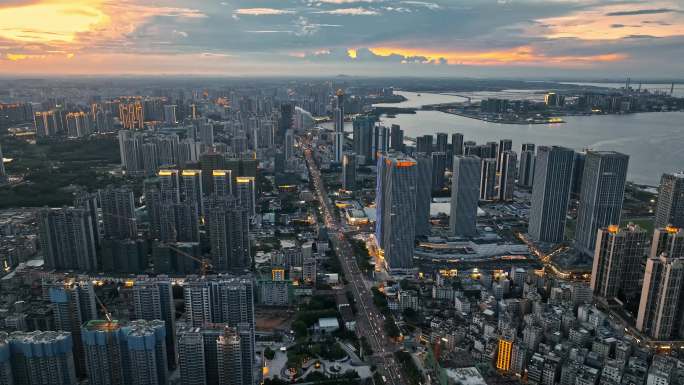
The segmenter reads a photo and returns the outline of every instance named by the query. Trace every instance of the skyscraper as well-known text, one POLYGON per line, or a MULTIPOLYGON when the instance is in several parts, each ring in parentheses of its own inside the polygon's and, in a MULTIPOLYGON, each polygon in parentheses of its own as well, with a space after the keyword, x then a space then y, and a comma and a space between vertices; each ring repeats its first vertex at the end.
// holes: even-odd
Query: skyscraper
POLYGON ((336 92, 335 105, 333 110, 334 132, 333 154, 335 162, 341 163, 344 149, 344 93, 341 89, 336 92))
POLYGON ((186 385, 207 385, 206 374, 206 365, 203 336, 200 332, 201 328, 194 328, 181 333, 178 340, 179 362, 181 384, 186 385))
POLYGON ((88 210, 68 208, 52 209, 46 208, 39 211, 38 216, 40 245, 44 256, 46 266, 53 269, 71 269, 85 271, 96 271, 98 266, 97 256, 95 246, 95 237, 88 210))
POLYGON ((97 317, 95 290, 90 282, 57 281, 43 284, 47 287, 48 298, 53 308, 55 328, 59 330, 70 332, 72 337, 72 341, 70 345, 73 349, 73 355, 75 359, 75 363, 76 373, 81 377, 86 376, 86 369, 83 364, 84 356, 83 344, 81 338, 81 328, 84 323, 97 317))
POLYGON ((563 241, 573 168, 574 151, 567 148, 555 146, 551 147, 541 145, 538 149, 535 164, 535 171, 532 195, 528 233, 536 242, 543 242, 558 243, 563 241))
POLYGON ((133 314, 131 319, 141 319, 150 321, 155 320, 161 320, 165 322, 166 336, 167 362, 168 368, 175 368, 176 364, 176 342, 175 319, 175 307, 172 292, 172 285, 170 280, 165 276, 157 276, 156 278, 140 277, 135 280, 131 289, 132 295, 133 314))
POLYGON ((517 157, 515 151, 507 150, 500 154, 500 165, 498 175, 498 181, 497 192, 499 201, 513 201, 513 196, 517 162, 517 157))
POLYGON ((496 183, 496 159, 481 159, 480 171, 479 200, 484 201, 492 201, 497 198, 496 183))
POLYGON ((166 341, 164 321, 156 320, 151 321, 143 320, 132 321, 122 329, 122 337, 127 350, 126 354, 127 358, 127 369, 123 373, 130 373, 131 378, 126 381, 127 384, 139 385, 163 385, 168 383, 168 373, 165 342, 166 341))
POLYGON ((2 148, 0 145, 0 185, 1 185, 7 182, 7 177, 3 159, 3 155, 2 148))
POLYGON ((416 236, 426 236, 430 235, 430 225, 429 221, 430 217, 431 191, 432 159, 425 154, 421 153, 416 153, 414 157, 416 161, 416 219, 415 230, 416 236))
POLYGON ((357 155, 362 157, 365 164, 376 158, 372 155, 373 148, 374 132, 375 118, 372 116, 356 116, 353 121, 353 152, 357 155))
POLYGON ((425 153, 429 155, 431 155, 433 150, 433 136, 431 135, 424 135, 416 138, 417 142, 416 143, 416 152, 420 152, 425 153))
POLYGON ((376 199, 380 205, 376 205, 377 217, 382 218, 375 223, 382 229, 375 234, 381 234, 382 238, 380 242, 388 269, 393 270, 405 270, 413 267, 413 254, 415 233, 416 207, 416 184, 417 172, 416 161, 401 154, 397 153, 382 156, 378 163, 384 162, 384 167, 378 169, 378 183, 377 190, 381 197, 376 199))
POLYGON ((294 156, 294 144, 295 140, 294 135, 294 131, 292 130, 288 130, 285 134, 285 141, 284 146, 285 158, 286 160, 290 160, 295 157, 294 156))
POLYGON ((436 136, 436 146, 435 151, 440 152, 446 153, 448 150, 448 134, 444 133, 437 133, 436 136))
POLYGON ((229 197, 233 195, 233 188, 232 184, 233 180, 231 170, 212 170, 213 187, 213 191, 216 196, 221 197, 229 197))
POLYGON ((343 158, 342 167, 342 189, 352 191, 356 188, 356 155, 348 153, 346 153, 343 158))
POLYGON ((506 151, 511 151, 512 149, 512 140, 510 139, 501 139, 497 148, 496 156, 497 164, 497 172, 501 172, 501 170, 503 163, 503 156, 506 151))
POLYGON ((226 327, 223 332, 218 338, 216 343, 217 347, 218 384, 223 385, 243 385, 242 370, 242 360, 241 341, 240 336, 235 328, 226 327))
POLYGON ((214 127, 212 123, 207 121, 202 121, 199 125, 199 133, 198 138, 200 143, 205 146, 209 147, 213 146, 214 142, 214 127))
MULTIPOLYGON (((77 384, 78 380, 74 368, 74 358, 72 352, 72 333, 61 331, 34 331, 32 332, 14 332, 6 338, 11 353, 12 367, 12 373, 17 384, 77 384)), ((0 339, 4 339, 5 333, 0 332, 0 339)), ((9 384, 13 383, 10 378, 9 384)))
POLYGON ((400 126, 396 124, 392 124, 391 128, 390 139, 391 137, 390 144, 390 149, 397 151, 404 151, 404 133, 400 126))
POLYGON ((459 155, 463 155, 464 147, 464 145, 463 134, 459 133, 453 133, 451 139, 451 143, 452 155, 455 156, 459 155))
POLYGON ((283 103, 280 108, 280 118, 278 126, 278 135, 276 135, 276 142, 279 144, 283 144, 286 131, 293 128, 293 120, 294 108, 291 103, 283 103))
POLYGON ((85 362, 87 371, 88 383, 95 385, 122 385, 126 384, 124 374, 126 363, 125 351, 122 350, 121 342, 121 324, 117 321, 92 320, 87 322, 83 325, 82 336, 85 354, 85 362))
POLYGON ((235 181, 235 192, 238 203, 239 206, 245 209, 250 219, 256 217, 256 186, 254 177, 244 176, 238 176, 235 181))
POLYGON ((187 315, 189 324, 198 327, 211 323, 225 323, 231 326, 237 326, 241 323, 246 323, 254 330, 255 321, 254 314, 254 300, 253 295, 254 285, 252 279, 247 276, 208 278, 192 276, 187 279, 183 288, 187 315))
POLYGON ((127 187, 122 187, 108 186, 107 188, 99 190, 98 194, 102 213, 104 232, 105 238, 124 239, 132 239, 137 237, 137 231, 133 191, 127 187))
POLYGON ((676 227, 684 227, 684 173, 680 172, 681 173, 665 174, 662 175, 659 190, 657 207, 655 214, 654 226, 657 228, 663 228, 669 225, 676 227))
POLYGON ((181 176, 182 183, 181 184, 181 195, 183 203, 189 203, 194 206, 198 216, 204 215, 203 191, 202 178, 202 170, 186 170, 188 169, 182 171, 181 176))
POLYGON ((585 162, 577 221, 576 240, 575 245, 578 250, 586 255, 591 255, 594 249, 597 232, 599 228, 620 223, 629 156, 620 153, 609 151, 588 151, 585 162))
POLYGON ((440 191, 444 188, 445 182, 445 172, 447 168, 447 156, 446 152, 434 152, 431 154, 432 160, 432 178, 431 183, 432 187, 432 191, 440 191))
POLYGON ((99 249, 102 236, 100 232, 100 228, 98 216, 98 198, 99 194, 95 193, 89 193, 82 191, 77 193, 74 202, 74 208, 86 210, 89 216, 94 238, 96 250, 99 249))
POLYGON ((656 340, 672 340, 684 337, 684 321, 681 304, 684 285, 684 231, 671 227, 662 229, 655 229, 649 259, 647 260, 636 323, 636 328, 656 340))
POLYGON ((386 153, 389 149, 389 135, 390 137, 389 129, 386 127, 381 125, 377 125, 373 127, 373 134, 372 147, 371 152, 373 159, 377 159, 380 154, 386 153))
POLYGON ((238 205, 234 199, 215 199, 210 202, 208 212, 209 232, 209 236, 211 247, 211 257, 214 268, 220 271, 242 271, 249 268, 252 262, 250 254, 249 237, 249 217, 246 208, 242 205, 238 205))
POLYGON ((518 176, 518 184, 523 187, 530 188, 533 186, 534 175, 535 169, 535 145, 531 143, 526 143, 522 145, 522 149, 520 159, 519 169, 518 176))
POLYGON ((638 296, 639 284, 643 274, 641 266, 646 258, 646 247, 647 241, 646 232, 637 225, 631 224, 625 228, 620 229, 615 225, 603 228, 598 231, 591 278, 591 287, 595 295, 608 299, 617 298, 620 293, 622 299, 634 300, 638 296))
POLYGON ((450 233, 456 236, 470 237, 476 235, 476 224, 478 204, 480 173, 480 158, 473 156, 455 156, 453 163, 452 189, 450 219, 450 233))

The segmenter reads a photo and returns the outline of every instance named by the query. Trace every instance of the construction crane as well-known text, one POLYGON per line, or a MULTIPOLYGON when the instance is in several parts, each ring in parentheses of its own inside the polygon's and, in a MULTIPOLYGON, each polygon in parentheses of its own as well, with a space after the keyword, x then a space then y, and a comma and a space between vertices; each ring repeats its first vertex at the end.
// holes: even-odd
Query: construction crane
POLYGON ((179 248, 168 243, 163 243, 163 245, 183 256, 192 259, 200 264, 200 272, 203 277, 209 270, 213 269, 213 266, 208 258, 199 258, 192 255, 186 252, 179 248))
POLYGON ((111 323, 113 319, 112 320, 112 316, 111 312, 109 312, 107 308, 96 293, 94 295, 97 302, 101 308, 107 322, 111 323))

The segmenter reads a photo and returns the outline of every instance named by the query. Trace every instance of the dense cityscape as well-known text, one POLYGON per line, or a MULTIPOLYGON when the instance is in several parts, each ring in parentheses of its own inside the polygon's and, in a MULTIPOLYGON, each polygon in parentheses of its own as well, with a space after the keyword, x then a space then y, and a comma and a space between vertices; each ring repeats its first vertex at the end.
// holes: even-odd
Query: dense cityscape
POLYGON ((195 0, 15 0, 0 2, 0 385, 684 385, 684 79, 684 9, 681 1, 539 0, 195 0))

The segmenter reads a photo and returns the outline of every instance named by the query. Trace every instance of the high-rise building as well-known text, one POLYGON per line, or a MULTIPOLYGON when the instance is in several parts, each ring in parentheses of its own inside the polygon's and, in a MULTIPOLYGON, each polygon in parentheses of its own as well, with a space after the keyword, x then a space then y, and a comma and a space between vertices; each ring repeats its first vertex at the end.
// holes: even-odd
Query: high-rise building
POLYGON ((86 210, 88 213, 90 219, 90 223, 93 230, 93 234, 96 250, 99 249, 102 236, 100 232, 100 228, 98 216, 98 193, 89 193, 82 191, 76 194, 74 201, 74 208, 86 210))
POLYGON ((87 136, 91 133, 90 117, 87 113, 81 112, 72 112, 66 114, 67 136, 71 138, 79 138, 87 136))
POLYGON ((499 160, 498 162, 499 148, 499 143, 494 141, 490 141, 483 145, 482 145, 480 150, 481 158, 494 159, 498 166, 499 160))
POLYGON ((389 139, 390 133, 388 128, 384 126, 380 125, 375 125, 373 129, 372 151, 371 151, 373 159, 377 159, 379 156, 379 154, 385 154, 389 149, 389 139))
POLYGON ((0 384, 5 385, 14 385, 14 377, 12 371, 11 352, 10 345, 8 339, 9 335, 5 332, 0 332, 0 384))
POLYGON ((105 238, 124 239, 132 239, 137 237, 137 230, 135 212, 135 207, 133 191, 127 187, 119 187, 109 186, 98 191, 100 205, 102 209, 102 215, 105 238))
POLYGON ((216 196, 224 198, 229 197, 233 195, 233 188, 232 184, 233 180, 231 170, 212 170, 213 188, 214 186, 213 192, 216 196))
POLYGON ((416 138, 417 142, 416 143, 416 152, 420 152, 425 153, 429 155, 431 155, 433 150, 433 135, 424 135, 416 138))
POLYGON ((255 178, 250 176, 238 176, 235 180, 235 192, 237 200, 239 206, 245 209, 249 218, 254 218, 256 215, 256 189, 255 178))
POLYGON ((97 318, 96 299, 94 289, 91 282, 56 281, 43 284, 47 289, 48 298, 53 310, 55 329, 70 332, 73 340, 70 345, 72 346, 76 372, 81 377, 86 376, 86 369, 83 363, 84 357, 84 350, 81 335, 81 328, 84 323, 90 320, 97 318))
POLYGON ((435 151, 447 153, 448 149, 448 134, 444 133, 436 133, 436 144, 435 151))
POLYGON ((455 133, 453 134, 452 135, 451 142, 451 146, 452 156, 463 155, 464 147, 463 135, 460 133, 455 133))
POLYGON ((501 139, 499 142, 496 153, 497 167, 497 172, 501 172, 503 161, 503 154, 507 151, 511 151, 512 149, 512 140, 510 139, 501 139))
POLYGON ((334 132, 333 153, 335 162, 341 163, 344 150, 344 139, 345 141, 344 132, 344 93, 341 89, 336 92, 336 102, 333 110, 334 132))
POLYGON ((217 347, 217 352, 218 384, 225 385, 243 385, 242 370, 242 356, 240 336, 234 328, 226 327, 223 334, 219 336, 216 343, 217 347))
POLYGON ((432 162, 432 177, 431 179, 432 191, 441 191, 444 187, 446 180, 445 176, 445 172, 447 168, 447 156, 446 152, 434 152, 431 154, 432 162))
POLYGON ((0 145, 0 185, 1 185, 7 182, 7 177, 5 168, 4 163, 2 148, 0 145))
POLYGON ((179 340, 179 359, 181 371, 181 384, 220 384, 251 385, 255 382, 254 369, 254 357, 253 332, 244 323, 233 327, 227 324, 216 323, 194 328, 182 333, 179 340))
POLYGON ((476 224, 478 204, 480 173, 480 159, 475 156, 455 156, 453 163, 452 190, 451 199, 450 224, 450 233, 456 236, 470 237, 476 235, 476 224))
POLYGON ((8 380, 7 384, 77 384, 78 380, 74 367, 75 360, 72 353, 72 334, 64 331, 34 331, 32 332, 12 332, 8 338, 6 333, 0 332, 0 340, 6 340, 11 354, 12 370, 13 379, 8 380))
POLYGON ((381 234, 380 244, 384 252, 385 262, 390 270, 405 270, 413 267, 413 256, 415 232, 416 194, 416 184, 417 172, 416 161, 399 153, 384 155, 377 161, 383 163, 383 167, 378 169, 377 190, 381 197, 376 199, 377 220, 375 225, 381 228, 376 234, 381 234))
POLYGON ((166 336, 167 364, 169 368, 175 368, 176 364, 176 341, 175 318, 175 307, 173 298, 171 281, 165 276, 157 276, 156 278, 140 277, 134 281, 131 291, 131 296, 133 308, 133 313, 130 319, 141 319, 150 321, 155 320, 161 320, 165 322, 166 336))
POLYGON ((87 322, 83 325, 82 336, 85 354, 85 362, 87 371, 88 383, 95 385, 122 385, 126 384, 126 379, 123 373, 127 363, 125 353, 121 345, 121 324, 115 320, 110 321, 100 320, 92 320, 87 322))
POLYGON ((621 229, 614 225, 598 230, 591 279, 591 287, 595 295, 608 299, 616 298, 620 295, 623 300, 633 300, 638 297, 639 289, 639 283, 643 275, 642 263, 646 260, 646 249, 647 239, 646 232, 637 225, 630 224, 625 228, 621 229))
POLYGON ((198 136, 199 142, 205 146, 210 147, 214 145, 214 127, 212 122, 202 121, 199 125, 199 131, 198 136))
POLYGON ((164 119, 165 123, 169 125, 173 125, 177 124, 178 120, 177 115, 177 105, 165 105, 164 108, 164 119))
POLYGON ((375 118, 372 116, 356 116, 353 121, 353 152, 357 155, 363 157, 363 163, 367 163, 376 158, 372 153, 373 149, 374 133, 375 118))
POLYGON ((555 146, 551 147, 541 145, 538 149, 535 164, 535 171, 532 195, 528 233, 536 242, 543 242, 558 243, 563 242, 573 167, 574 151, 567 148, 555 146))
POLYGON ((285 158, 286 160, 290 160, 294 158, 294 145, 295 141, 294 134, 294 130, 288 130, 285 134, 285 144, 284 142, 285 158))
POLYGON ((507 150, 500 154, 500 165, 498 175, 498 184, 497 188, 498 198, 499 201, 512 201, 513 197, 517 162, 517 157, 515 151, 507 150))
POLYGON ((416 236, 426 236, 430 235, 431 228, 429 220, 430 220, 431 191, 432 161, 426 154, 420 153, 416 153, 414 157, 416 161, 416 214, 415 232, 416 236))
POLYGON ((158 320, 149 321, 145 320, 136 320, 131 322, 122 328, 122 336, 123 342, 121 346, 127 348, 124 374, 129 373, 130 377, 124 383, 136 385, 162 385, 168 383, 168 373, 165 342, 166 341, 164 321, 158 320))
POLYGON ((684 323, 681 303, 684 284, 684 231, 676 228, 655 229, 650 254, 646 264, 636 324, 636 328, 653 339, 666 341, 678 339, 684 336, 684 323))
POLYGON ((205 214, 203 199, 202 170, 186 170, 188 169, 182 171, 181 176, 182 183, 181 184, 181 196, 184 203, 189 203, 195 207, 198 216, 201 216, 205 214))
POLYGON ((676 227, 684 227, 684 172, 668 174, 662 174, 659 190, 657 207, 655 214, 654 226, 657 228, 663 228, 669 225, 676 227))
POLYGON ((404 133, 400 126, 396 124, 392 124, 391 128, 390 137, 390 148, 395 151, 404 152, 404 133))
POLYGON ((479 191, 479 200, 484 201, 492 201, 497 198, 496 183, 496 159, 482 159, 481 163, 479 191))
POLYGON ((95 246, 95 236, 91 222, 91 218, 88 211, 81 209, 65 208, 55 209, 45 208, 38 212, 39 235, 41 248, 44 256, 46 267, 54 269, 69 269, 85 271, 96 271, 98 266, 97 256, 95 246))
POLYGON ((239 204, 233 199, 219 199, 212 200, 208 205, 209 236, 211 247, 211 257, 214 268, 220 271, 243 271, 250 268, 252 260, 250 255, 249 236, 249 215, 244 205, 239 204))
POLYGON ((509 339, 501 337, 503 338, 499 338, 498 345, 497 353, 496 368, 501 371, 506 372, 510 370, 511 366, 511 356, 513 341, 509 339))
POLYGON ((294 107, 291 103, 283 103, 280 108, 280 118, 278 126, 278 133, 276 136, 276 142, 279 144, 283 144, 286 131, 292 129, 293 125, 293 121, 294 107))
POLYGON ((158 172, 158 176, 160 184, 160 197, 161 201, 169 203, 180 203, 180 189, 179 174, 178 170, 167 169, 169 170, 161 170, 158 172))
MULTIPOLYGON (((227 161, 224 154, 212 151, 201 153, 199 157, 200 167, 202 171, 203 187, 203 191, 209 192, 214 190, 213 182, 212 178, 213 170, 223 170, 228 169, 226 166, 227 161)), ((233 173, 233 178, 236 174, 237 170, 231 170, 233 173)))
POLYGON ((204 340, 199 328, 191 328, 190 330, 180 333, 178 343, 180 376, 182 385, 207 385, 206 363, 204 349, 204 340))
POLYGON ((581 192, 582 184, 582 178, 584 170, 584 166, 586 157, 586 152, 575 152, 574 165, 572 181, 571 194, 574 198, 579 198, 581 192))
POLYGON ((592 255, 598 229, 620 223, 622 206, 623 202, 629 156, 624 154, 611 151, 588 151, 586 157, 582 180, 582 185, 580 197, 580 203, 578 211, 575 246, 582 253, 586 255, 592 255))
POLYGON ((531 143, 526 143, 522 145, 522 149, 520 157, 519 171, 518 174, 518 185, 524 187, 528 188, 532 188, 534 179, 535 165, 535 145, 531 143))
POLYGON ((342 187, 344 190, 353 191, 356 187, 356 159, 357 155, 346 153, 343 158, 342 165, 342 187))
POLYGON ((188 278, 183 288, 186 307, 186 314, 189 323, 193 326, 200 327, 210 323, 225 323, 231 326, 237 326, 241 323, 246 323, 254 330, 255 321, 254 314, 254 284, 251 278, 246 276, 236 277, 204 278, 194 276, 188 278))

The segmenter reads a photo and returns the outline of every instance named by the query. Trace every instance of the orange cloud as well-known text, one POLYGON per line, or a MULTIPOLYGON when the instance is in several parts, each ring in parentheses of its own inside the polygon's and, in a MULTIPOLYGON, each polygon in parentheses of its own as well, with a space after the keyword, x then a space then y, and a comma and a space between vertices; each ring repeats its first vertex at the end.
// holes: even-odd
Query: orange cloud
POLYGON ((385 56, 396 54, 407 57, 425 57, 427 61, 437 63, 444 59, 448 64, 457 65, 473 65, 484 66, 507 65, 546 65, 550 64, 557 65, 584 65, 599 62, 610 62, 623 60, 628 56, 621 54, 609 54, 581 56, 577 55, 548 55, 537 52, 532 46, 523 46, 506 50, 480 51, 436 51, 432 50, 394 47, 373 47, 369 50, 376 55, 385 56))
POLYGON ((96 47, 98 43, 114 41, 118 42, 152 17, 159 16, 186 18, 201 18, 207 16, 198 10, 186 8, 149 6, 135 4, 130 0, 121 0, 114 2, 103 0, 40 0, 21 5, 0 6, 0 38, 30 52, 42 54, 41 50, 75 50, 96 47))
POLYGON ((677 4, 669 1, 645 2, 637 9, 634 4, 619 4, 596 7, 575 12, 565 16, 537 20, 540 26, 531 27, 531 34, 542 34, 549 38, 575 38, 585 40, 615 40, 633 36, 646 36, 661 37, 684 36, 684 12, 677 8, 677 4))

